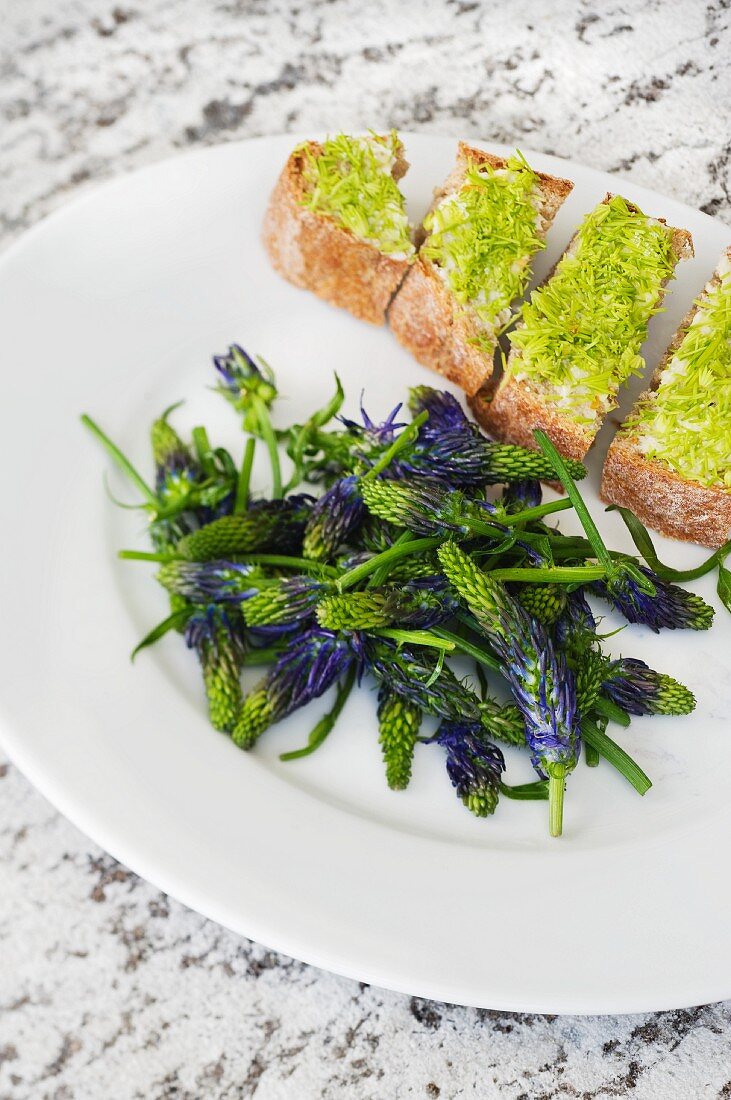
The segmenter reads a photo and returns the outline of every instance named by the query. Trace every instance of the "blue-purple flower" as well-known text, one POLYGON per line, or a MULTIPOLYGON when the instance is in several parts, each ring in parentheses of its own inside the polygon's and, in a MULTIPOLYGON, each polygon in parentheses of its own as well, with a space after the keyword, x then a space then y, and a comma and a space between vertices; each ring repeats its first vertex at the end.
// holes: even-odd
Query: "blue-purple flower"
POLYGON ((698 630, 708 629, 712 623, 715 610, 696 594, 662 580, 649 568, 639 565, 639 570, 651 583, 655 590, 654 594, 645 591, 628 571, 620 571, 617 577, 592 584, 593 590, 624 615, 629 622, 646 625, 656 633, 663 629, 688 628, 698 630))
POLYGON ((346 641, 333 632, 314 627, 303 634, 291 644, 259 683, 245 698, 232 733, 233 739, 241 748, 250 748, 267 728, 321 695, 348 671, 354 660, 353 652, 346 641))
POLYGON ((337 481, 318 499, 312 509, 305 531, 303 542, 303 556, 320 562, 333 556, 341 545, 349 539, 357 529, 366 513, 359 487, 358 479, 354 476, 348 476, 337 481))
POLYGON ((202 562, 176 561, 163 564, 157 575, 158 581, 171 592, 182 596, 194 603, 201 604, 217 603, 238 604, 253 597, 259 592, 264 575, 259 567, 218 560, 202 562))
MULTIPOLYGON (((429 417, 410 453, 399 458, 399 465, 407 471, 440 479, 457 487, 492 484, 529 479, 552 479, 556 475, 548 459, 539 452, 510 444, 500 444, 487 439, 475 424, 468 420, 457 400, 451 394, 426 386, 412 388, 409 406, 414 417, 425 410, 429 417)), ((567 460, 572 473, 577 479, 586 475, 582 463, 567 460)))
POLYGON ((184 633, 186 644, 197 653, 201 666, 211 722, 215 729, 227 732, 231 730, 237 718, 242 696, 240 682, 240 677, 245 651, 243 623, 233 611, 219 605, 210 605, 194 610, 187 622, 184 633))
POLYGON ((692 712, 695 706, 695 699, 691 691, 671 676, 656 672, 641 660, 633 658, 620 658, 607 665, 601 689, 614 703, 632 715, 683 715, 692 712))
POLYGON ((261 421, 260 410, 257 405, 269 408, 277 396, 277 392, 273 372, 261 358, 258 365, 239 344, 231 344, 226 355, 213 356, 213 361, 219 380, 218 390, 243 417, 243 425, 245 430, 259 434, 261 421))
POLYGON ((542 487, 540 481, 533 479, 525 479, 509 483, 503 492, 500 502, 506 513, 511 514, 539 506, 542 501, 542 487))
POLYGON ((494 812, 499 798, 501 776, 505 768, 504 756, 498 747, 485 739, 480 726, 459 722, 443 721, 432 740, 441 745, 447 752, 446 766, 448 775, 457 794, 467 808, 476 816, 485 817, 494 812))

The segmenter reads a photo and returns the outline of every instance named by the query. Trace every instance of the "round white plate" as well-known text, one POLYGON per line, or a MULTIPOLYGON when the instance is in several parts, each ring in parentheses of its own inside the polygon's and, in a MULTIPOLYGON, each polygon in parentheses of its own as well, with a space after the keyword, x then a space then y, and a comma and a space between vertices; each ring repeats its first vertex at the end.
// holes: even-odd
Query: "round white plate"
MULTIPOLYGON (((149 471, 147 431, 152 418, 175 399, 188 399, 174 420, 184 430, 203 422, 220 443, 241 450, 237 416, 207 388, 214 381, 209 357, 236 340, 274 364, 282 389, 281 421, 300 418, 330 395, 335 368, 343 380, 353 415, 363 388, 370 415, 383 417, 413 383, 440 383, 399 348, 387 329, 369 328, 275 276, 258 241, 266 199, 295 138, 290 136, 227 145, 170 160, 114 181, 43 222, 6 254, 0 264, 0 349, 3 365, 0 457, 3 478, 0 693, 1 739, 21 769, 60 810, 119 860, 196 910, 273 948, 345 975, 412 994, 501 1009, 583 1013, 651 1010, 731 996, 730 889, 724 862, 731 843, 729 776, 729 617, 722 609, 711 632, 627 630, 608 644, 681 678, 698 694, 692 719, 636 719, 629 730, 611 730, 655 781, 643 800, 606 763, 593 771, 581 765, 568 784, 563 840, 548 839, 545 803, 502 803, 493 820, 472 819, 451 791, 438 747, 419 748, 409 790, 389 793, 382 774, 371 690, 357 692, 323 749, 302 762, 280 763, 278 753, 303 744, 326 699, 269 732, 248 755, 208 727, 195 660, 174 635, 130 664, 129 653, 142 634, 167 612, 151 566, 116 560, 119 546, 146 547, 140 514, 114 508, 101 482, 110 462, 78 422, 82 410, 94 416, 140 466, 149 471)), ((679 203, 584 167, 526 151, 532 164, 577 182, 535 267, 538 278, 552 265, 579 219, 611 188, 695 235, 696 259, 682 265, 663 314, 654 320, 647 358, 652 364, 731 237, 723 225, 679 203)), ((406 135, 411 170, 405 184, 412 214, 418 220, 454 158, 455 140, 406 135)), ((696 563, 702 552, 657 538, 660 553, 673 563, 696 563)), ((614 545, 629 546, 616 516, 604 516, 601 527, 614 545)), ((598 448, 585 487, 597 514, 598 448)), ((524 759, 513 753, 508 762, 513 781, 531 778, 524 759)), ((131 501, 135 494, 113 474, 114 494, 131 501)), ((694 587, 717 604, 710 577, 694 587)))

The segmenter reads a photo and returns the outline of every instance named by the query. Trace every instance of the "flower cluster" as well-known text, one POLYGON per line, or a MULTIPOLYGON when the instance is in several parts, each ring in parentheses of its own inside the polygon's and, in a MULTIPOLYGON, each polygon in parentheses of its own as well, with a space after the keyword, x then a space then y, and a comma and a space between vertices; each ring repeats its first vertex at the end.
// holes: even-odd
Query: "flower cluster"
POLYGON ((249 750, 269 727, 333 689, 332 700, 303 747, 284 754, 286 760, 313 752, 334 728, 355 684, 377 687, 378 743, 389 788, 402 791, 411 780, 414 756, 424 742, 442 748, 448 777, 462 803, 478 818, 493 814, 501 794, 513 798, 548 798, 550 832, 561 832, 565 779, 577 766, 582 741, 643 790, 644 773, 605 733, 610 719, 627 724, 630 715, 688 714, 695 702, 689 689, 635 659, 605 654, 587 594, 602 596, 632 621, 652 627, 707 628, 714 612, 700 597, 661 579, 639 560, 607 551, 574 484, 584 467, 561 459, 537 432, 538 451, 494 443, 469 421, 456 397, 423 385, 410 391, 408 420, 399 404, 379 423, 361 408, 360 421, 339 415, 345 395, 339 382, 332 399, 303 422, 277 432, 269 416, 278 391, 272 370, 235 344, 214 360, 219 390, 241 417, 248 439, 241 462, 210 443, 203 427, 194 428, 190 444, 175 431, 168 409, 151 428, 154 483, 148 484, 94 422, 85 421, 144 496, 155 552, 125 551, 122 555, 158 562, 157 579, 171 599, 171 612, 140 645, 150 645, 170 629, 180 630, 199 660, 211 724, 249 750), (495 742, 527 751, 540 780, 511 787, 502 781, 506 762, 495 742), (265 446, 271 468, 271 494, 266 498, 251 490, 254 448, 265 446), (563 537, 545 519, 573 506, 587 537, 563 537), (568 498, 543 504, 540 479, 564 481, 568 498), (248 665, 264 667, 260 680, 244 695, 242 673, 248 665), (301 490, 306 482, 321 484, 319 498, 301 490), (422 722, 439 724, 433 737, 421 735, 422 722), (283 477, 280 444, 292 461, 283 477))

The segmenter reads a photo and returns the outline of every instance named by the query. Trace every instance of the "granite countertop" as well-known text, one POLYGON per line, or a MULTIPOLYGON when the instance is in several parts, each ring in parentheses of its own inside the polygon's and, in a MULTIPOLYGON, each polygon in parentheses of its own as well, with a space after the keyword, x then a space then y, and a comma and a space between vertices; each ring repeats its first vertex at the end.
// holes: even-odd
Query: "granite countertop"
MULTIPOLYGON (((453 0, 400 4, 395 0, 210 0, 120 0, 4 0, 0 84, 0 243, 7 243, 46 213, 104 178, 192 146, 266 133, 383 125, 523 144, 619 173, 731 221, 731 11, 727 0, 648 0, 643 4, 453 0)), ((512 1100, 618 1097, 664 1100, 731 1097, 731 1003, 635 1017, 559 1018, 457 1008, 392 994, 307 967, 233 935, 175 903, 100 851, 46 803, 9 763, 0 762, 0 939, 0 1100, 104 1098, 279 1098, 502 1097, 512 1100)))

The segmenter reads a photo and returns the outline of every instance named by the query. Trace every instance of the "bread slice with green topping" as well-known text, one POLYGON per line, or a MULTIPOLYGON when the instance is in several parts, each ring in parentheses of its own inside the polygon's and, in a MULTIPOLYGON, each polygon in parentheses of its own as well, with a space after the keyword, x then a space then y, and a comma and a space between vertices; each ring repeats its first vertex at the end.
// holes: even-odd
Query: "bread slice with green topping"
POLYGON ((263 227, 263 242, 274 268, 287 280, 309 290, 330 303, 346 309, 360 319, 376 324, 385 324, 386 308, 416 256, 404 203, 398 184, 408 167, 399 138, 393 130, 387 135, 350 136, 341 134, 320 143, 311 140, 297 147, 288 159, 271 196, 263 227))
POLYGON ((484 391, 476 396, 472 408, 481 424, 498 439, 534 448, 533 430, 541 427, 564 455, 580 460, 586 454, 607 414, 615 407, 619 387, 633 374, 641 373, 646 365, 640 353, 652 315, 660 309, 664 291, 680 259, 694 255, 690 232, 667 225, 664 220, 646 216, 638 207, 619 196, 609 195, 587 215, 549 278, 531 296, 522 308, 520 322, 509 335, 511 349, 503 376, 494 393, 484 391))
POLYGON ((573 186, 572 182, 533 171, 519 153, 506 160, 460 142, 455 167, 443 185, 423 223, 423 241, 417 259, 389 309, 389 322, 397 339, 422 363, 461 386, 469 394, 473 394, 491 377, 498 334, 511 316, 511 303, 523 293, 529 277, 531 259, 544 245, 545 234, 573 186))
POLYGON ((682 323, 652 379, 651 388, 642 394, 612 443, 605 462, 601 490, 602 500, 631 509, 645 524, 668 536, 717 548, 731 536, 731 246, 724 253, 714 275, 682 323))

